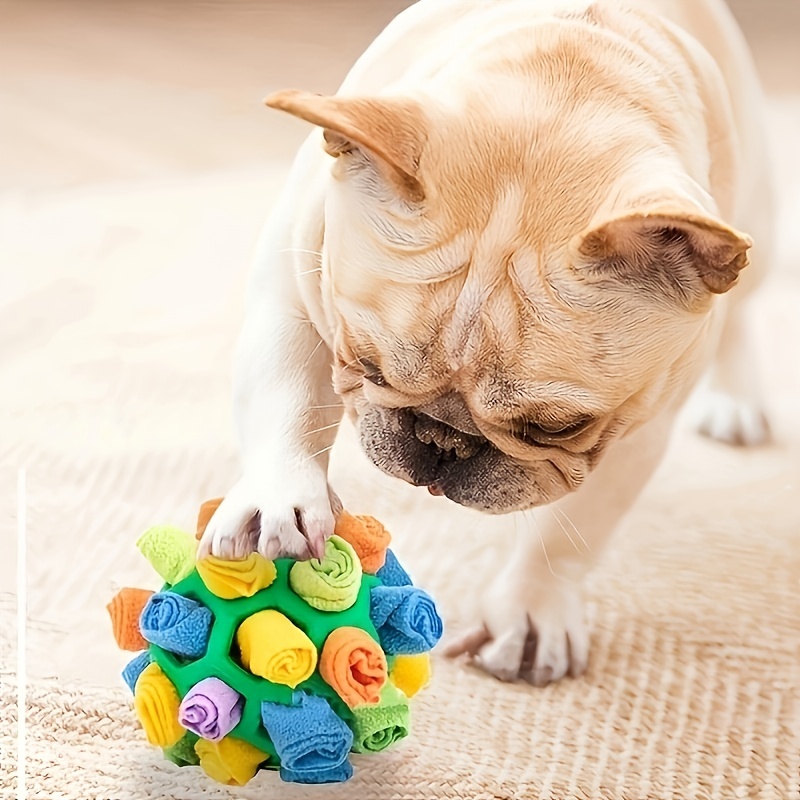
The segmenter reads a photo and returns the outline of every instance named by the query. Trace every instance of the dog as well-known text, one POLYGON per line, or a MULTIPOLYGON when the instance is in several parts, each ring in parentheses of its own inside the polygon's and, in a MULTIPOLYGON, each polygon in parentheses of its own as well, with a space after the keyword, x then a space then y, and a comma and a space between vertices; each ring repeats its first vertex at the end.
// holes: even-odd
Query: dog
MULTIPOLYGON (((772 213, 759 85, 744 41, 723 0, 421 0, 398 16, 365 52, 334 97, 293 90, 272 94, 265 103, 313 124, 258 246, 235 363, 235 410, 244 470, 207 527, 199 553, 239 559, 255 549, 267 556, 320 557, 340 507, 327 481, 328 454, 344 411, 353 419, 365 453, 381 470, 463 505, 510 519, 535 506, 553 503, 597 555, 662 459, 677 412, 710 365, 711 401, 699 424, 708 435, 733 443, 758 444, 768 436, 745 317, 747 300, 772 256, 772 213)), ((590 650, 580 588, 591 559, 575 554, 555 516, 520 542, 483 600, 481 617, 448 648, 451 655, 468 652, 488 672, 503 680, 525 679, 537 686, 584 671, 590 650)))

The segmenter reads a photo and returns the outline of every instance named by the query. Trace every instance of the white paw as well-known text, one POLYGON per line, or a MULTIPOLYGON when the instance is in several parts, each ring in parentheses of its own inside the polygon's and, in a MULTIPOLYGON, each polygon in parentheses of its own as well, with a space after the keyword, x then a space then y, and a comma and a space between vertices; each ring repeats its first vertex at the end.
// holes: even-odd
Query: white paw
POLYGON ((467 652, 478 666, 503 681, 522 679, 536 686, 544 686, 567 675, 577 677, 585 671, 588 662, 589 636, 585 621, 582 597, 578 585, 550 577, 534 585, 519 585, 518 581, 499 580, 493 584, 483 603, 483 620, 444 648, 446 655, 453 657, 467 652))
POLYGON ((700 433, 712 439, 732 445, 743 446, 753 446, 763 444, 770 440, 770 428, 764 412, 755 404, 747 400, 723 392, 710 392, 703 396, 697 419, 697 428, 700 433))
POLYGON ((207 525, 198 550, 199 559, 209 554, 226 559, 242 559, 255 550, 269 559, 284 557, 303 559, 323 557, 325 542, 333 533, 335 521, 333 508, 340 507, 338 499, 329 490, 323 474, 298 480, 285 480, 278 485, 261 479, 245 476, 231 489, 207 525))

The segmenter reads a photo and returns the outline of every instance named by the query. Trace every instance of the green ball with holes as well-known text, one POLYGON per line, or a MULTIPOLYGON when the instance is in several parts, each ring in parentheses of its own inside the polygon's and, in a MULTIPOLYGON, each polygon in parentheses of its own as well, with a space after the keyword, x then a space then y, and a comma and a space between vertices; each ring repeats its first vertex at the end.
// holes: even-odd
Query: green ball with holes
POLYGON ((410 734, 409 699, 430 680, 430 650, 442 636, 442 622, 430 597, 414 585, 389 548, 390 535, 375 519, 343 513, 321 559, 304 561, 282 558, 271 561, 256 553, 235 561, 210 556, 196 560, 197 538, 174 526, 157 526, 144 533, 136 545, 165 583, 158 593, 123 589, 109 606, 119 646, 139 652, 122 673, 133 693, 135 710, 148 741, 179 767, 201 767, 211 778, 228 785, 243 786, 261 771, 277 771, 284 781, 311 784, 344 782, 354 774, 350 755, 382 752, 410 734))

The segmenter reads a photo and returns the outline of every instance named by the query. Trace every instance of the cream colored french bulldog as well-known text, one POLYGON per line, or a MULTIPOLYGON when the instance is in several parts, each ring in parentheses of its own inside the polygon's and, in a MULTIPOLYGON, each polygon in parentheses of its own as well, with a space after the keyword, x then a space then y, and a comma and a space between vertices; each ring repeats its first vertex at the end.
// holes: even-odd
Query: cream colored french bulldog
POLYGON ((200 552, 240 558, 256 548, 267 557, 320 555, 339 504, 327 483, 328 454, 344 409, 353 417, 366 455, 383 471, 461 504, 520 523, 522 510, 552 502, 561 513, 522 541, 484 601, 482 618, 450 646, 450 653, 469 652, 486 670, 503 679, 523 678, 539 685, 585 669, 589 645, 579 585, 590 563, 570 546, 558 520, 569 520, 596 556, 660 462, 676 413, 713 357, 712 400, 701 426, 712 436, 735 443, 760 443, 768 433, 759 405, 741 300, 771 257, 771 204, 758 85, 743 39, 722 0, 422 0, 398 17, 362 56, 334 97, 286 90, 266 101, 317 126, 300 152, 258 249, 236 361, 236 405, 244 472, 207 527, 200 552), (734 302, 723 320, 723 300, 730 289, 734 302))

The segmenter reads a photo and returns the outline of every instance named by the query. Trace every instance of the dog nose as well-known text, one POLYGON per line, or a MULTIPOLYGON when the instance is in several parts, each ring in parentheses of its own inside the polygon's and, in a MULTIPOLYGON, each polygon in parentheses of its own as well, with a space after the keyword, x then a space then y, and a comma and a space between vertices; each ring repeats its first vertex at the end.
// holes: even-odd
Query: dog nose
POLYGON ((424 415, 460 432, 474 436, 481 436, 480 431, 477 427, 462 395, 455 391, 450 391, 423 406, 413 409, 414 413, 424 415))
POLYGON ((485 438, 479 435, 473 435, 447 425, 417 410, 414 410, 415 419, 414 432, 417 439, 425 444, 432 445, 438 449, 440 460, 463 459, 470 458, 478 452, 486 442, 485 438))

